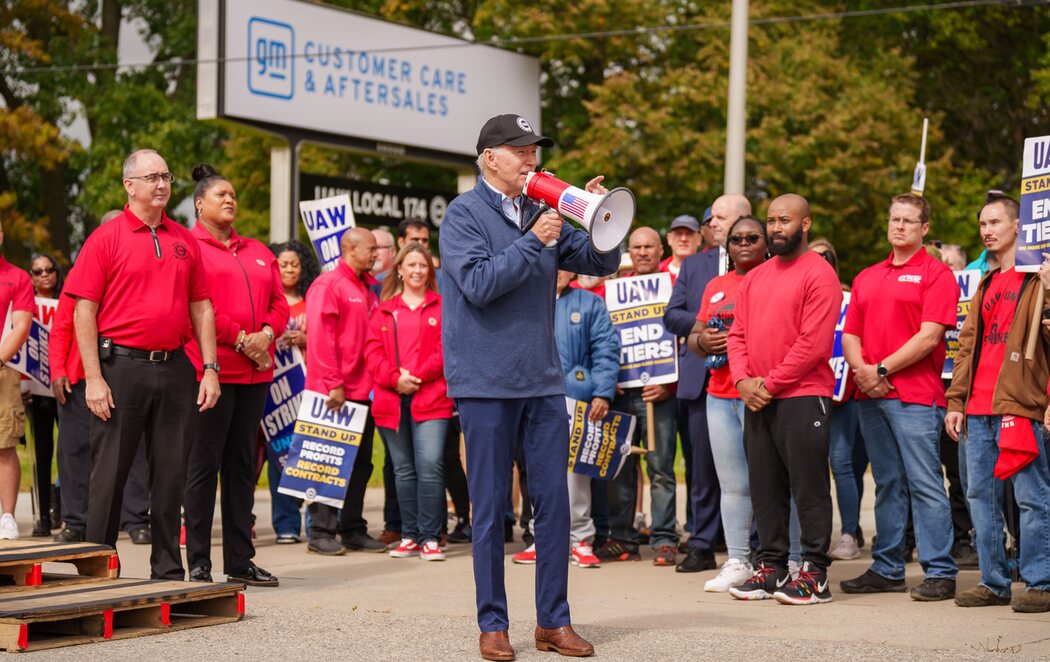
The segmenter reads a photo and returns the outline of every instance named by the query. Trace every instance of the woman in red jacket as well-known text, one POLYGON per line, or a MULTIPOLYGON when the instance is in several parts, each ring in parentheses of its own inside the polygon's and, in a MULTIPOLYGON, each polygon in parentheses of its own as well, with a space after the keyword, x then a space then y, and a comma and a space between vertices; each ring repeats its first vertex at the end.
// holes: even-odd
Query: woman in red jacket
MULTIPOLYGON (((273 343, 276 333, 285 329, 289 314, 275 257, 263 243, 237 235, 233 227, 237 212, 236 194, 231 184, 202 163, 192 171, 197 184, 194 194, 197 222, 192 232, 198 241, 209 284, 214 311, 222 393, 217 406, 198 415, 194 442, 190 450, 185 491, 186 550, 191 581, 211 581, 210 541, 215 502, 216 474, 221 474, 224 571, 229 579, 253 585, 276 586, 279 580, 252 562, 255 552, 251 537, 251 513, 254 502, 256 435, 260 425, 269 386, 273 378, 273 343)), ((203 365, 196 341, 185 346, 200 381, 203 369, 217 369, 213 364, 203 365)))
POLYGON ((441 335, 441 299, 436 290, 436 278, 429 253, 423 245, 411 241, 400 250, 383 285, 380 306, 372 316, 365 351, 368 368, 374 379, 373 417, 393 461, 396 490, 403 523, 401 543, 389 553, 396 558, 418 555, 424 560, 445 560, 438 541, 446 511, 443 465, 444 440, 453 409, 443 374, 441 335))

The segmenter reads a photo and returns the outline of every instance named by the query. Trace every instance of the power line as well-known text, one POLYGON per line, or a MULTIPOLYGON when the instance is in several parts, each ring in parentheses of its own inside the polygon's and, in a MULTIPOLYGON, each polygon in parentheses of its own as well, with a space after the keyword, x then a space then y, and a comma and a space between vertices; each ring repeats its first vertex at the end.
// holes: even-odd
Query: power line
MULTIPOLYGON (((367 50, 369 54, 441 50, 481 46, 494 47, 511 47, 529 44, 570 41, 580 39, 596 40, 615 37, 640 36, 661 33, 678 33, 729 28, 730 21, 715 22, 672 26, 655 26, 603 31, 529 37, 496 38, 486 41, 465 41, 427 46, 387 47, 367 50)), ((944 3, 859 10, 848 10, 825 13, 748 19, 751 26, 760 26, 870 17, 874 16, 990 7, 1026 8, 1049 5, 1050 0, 959 0, 944 3)), ((247 62, 256 59, 251 57, 227 57, 207 59, 190 59, 174 58, 170 60, 138 63, 100 63, 39 67, 26 67, 13 70, 13 74, 71 73, 130 69, 161 68, 177 66, 247 62)), ((286 56, 292 58, 305 58, 305 52, 286 56)))

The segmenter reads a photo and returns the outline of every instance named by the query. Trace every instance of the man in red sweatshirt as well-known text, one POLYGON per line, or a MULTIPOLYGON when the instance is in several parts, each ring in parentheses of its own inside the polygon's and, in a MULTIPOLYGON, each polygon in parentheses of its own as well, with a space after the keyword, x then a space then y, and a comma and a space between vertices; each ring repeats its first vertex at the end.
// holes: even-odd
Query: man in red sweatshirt
MULTIPOLYGON (((307 327, 310 331, 310 350, 307 355, 306 389, 330 395, 325 404, 336 411, 348 400, 368 407, 373 383, 366 369, 363 350, 370 315, 378 303, 371 287, 376 282, 369 272, 377 257, 376 241, 371 232, 362 228, 350 228, 341 238, 341 257, 336 267, 317 278, 307 292, 307 327)), ((369 536, 362 511, 365 492, 373 467, 371 459, 375 423, 369 412, 341 511, 330 506, 314 502, 308 507, 311 519, 307 552, 340 556, 346 549, 373 552, 385 552, 385 545, 369 536), (335 539, 338 532, 341 536, 341 544, 335 539)))
POLYGON ((745 404, 744 435, 752 500, 759 539, 758 566, 753 577, 729 592, 738 599, 775 599, 784 604, 817 604, 831 601, 827 575, 832 524, 832 507, 828 466, 830 410, 835 381, 829 362, 842 299, 841 287, 833 268, 819 255, 808 251, 808 232, 812 223, 808 202, 797 194, 786 194, 775 199, 768 208, 766 221, 771 253, 776 257, 753 269, 741 283, 736 306, 736 317, 728 338, 729 363, 734 381, 745 404), (794 581, 788 571, 790 498, 794 497, 800 520, 803 567, 794 581))

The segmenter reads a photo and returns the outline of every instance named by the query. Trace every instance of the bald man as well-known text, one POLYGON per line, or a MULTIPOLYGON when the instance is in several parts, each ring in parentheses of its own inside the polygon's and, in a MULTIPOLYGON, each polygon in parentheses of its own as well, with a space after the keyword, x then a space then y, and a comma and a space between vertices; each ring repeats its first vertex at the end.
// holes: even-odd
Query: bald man
POLYGON ((828 463, 830 417, 835 379, 829 363, 842 299, 841 288, 833 268, 819 255, 808 250, 808 233, 812 224, 808 202, 799 195, 789 194, 776 198, 768 207, 766 224, 771 253, 775 256, 750 272, 737 293, 736 317, 728 338, 729 367, 744 404, 744 439, 752 501, 759 539, 758 567, 753 577, 729 592, 742 601, 772 598, 784 604, 809 605, 832 601, 827 578, 832 517, 828 463), (794 581, 788 571, 790 498, 795 498, 801 529, 803 567, 794 581))
MULTIPOLYGON (((653 565, 673 567, 676 563, 678 536, 676 529, 676 482, 674 474, 674 460, 677 444, 677 404, 670 384, 650 384, 643 387, 626 388, 614 401, 611 409, 637 416, 634 441, 638 441, 646 429, 647 403, 652 403, 655 428, 655 448, 646 455, 646 466, 650 482, 652 522, 650 544, 655 553, 653 565)), ((609 537, 607 542, 596 550, 597 557, 604 561, 639 561, 640 534, 633 526, 637 491, 638 455, 629 455, 618 476, 608 483, 609 537)), ((659 272, 663 248, 660 235, 650 227, 640 227, 629 236, 628 249, 635 270, 632 275, 647 275, 659 272)))
POLYGON ((748 199, 740 194, 724 194, 716 199, 711 208, 712 214, 710 220, 707 224, 710 229, 710 238, 713 246, 724 246, 726 234, 729 228, 739 217, 751 214, 751 205, 748 199))
MULTIPOLYGON (((370 314, 378 303, 372 287, 376 282, 369 272, 377 257, 377 244, 374 235, 366 228, 350 228, 341 238, 341 256, 336 267, 318 277, 307 292, 307 324, 311 334, 311 345, 307 357, 307 389, 328 395, 326 406, 336 411, 348 400, 368 407, 372 381, 366 370, 363 351, 370 314)), ((367 523, 363 517, 363 498, 373 467, 371 459, 374 430, 374 422, 369 412, 341 511, 315 502, 308 506, 311 519, 307 552, 329 555, 342 555, 346 550, 382 552, 386 546, 367 535, 367 523), (338 532, 342 542, 335 540, 338 532)))

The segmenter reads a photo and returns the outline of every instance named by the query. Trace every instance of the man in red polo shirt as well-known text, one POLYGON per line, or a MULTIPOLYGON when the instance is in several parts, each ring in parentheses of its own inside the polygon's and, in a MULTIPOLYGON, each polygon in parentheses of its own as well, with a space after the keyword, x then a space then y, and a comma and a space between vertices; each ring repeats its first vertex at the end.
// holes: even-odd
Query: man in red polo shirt
POLYGON ((194 400, 195 370, 182 349, 193 333, 201 349, 205 372, 195 398, 201 412, 214 406, 220 394, 214 318, 198 244, 191 233, 164 214, 173 178, 160 154, 152 150, 139 150, 130 154, 123 167, 123 183, 129 199, 122 215, 90 234, 81 251, 74 272, 63 293, 77 298, 74 324, 86 380, 85 403, 95 416, 91 424, 92 467, 86 536, 88 541, 114 545, 119 531, 122 491, 143 432, 149 453, 151 480, 152 578, 184 580, 184 572, 179 547, 180 515, 194 400))
MULTIPOLYGON (((25 431, 25 412, 20 393, 20 374, 5 364, 19 352, 29 335, 35 301, 31 280, 26 272, 13 266, 0 255, 0 315, 4 315, 10 305, 11 330, 0 343, 0 503, 2 510, 0 517, 0 539, 18 539, 19 533, 14 514, 21 476, 17 447, 25 431)), ((0 245, 3 241, 3 232, 0 228, 0 245)))
MULTIPOLYGON (((369 272, 377 257, 377 243, 371 232, 362 228, 350 228, 341 238, 341 257, 335 268, 317 277, 307 293, 307 327, 310 331, 310 349, 307 355, 307 389, 329 395, 326 405, 336 411, 348 400, 368 407, 373 384, 366 369, 363 350, 368 331, 368 319, 378 303, 372 288, 376 282, 369 272)), ((346 549, 382 553, 387 547, 367 534, 367 522, 363 517, 363 500, 372 469, 372 448, 375 422, 369 412, 341 511, 316 502, 308 506, 311 517, 307 552, 340 556, 346 549), (342 542, 336 540, 336 533, 341 534, 342 542)))
POLYGON ((927 253, 922 243, 929 230, 930 206, 926 198, 908 194, 893 197, 889 211, 888 236, 892 249, 890 257, 860 272, 854 281, 842 337, 843 353, 855 375, 860 422, 877 488, 875 511, 877 535, 871 567, 861 576, 839 584, 845 593, 903 592, 906 588, 904 551, 909 495, 914 519, 919 559, 926 579, 911 591, 911 598, 924 602, 954 598, 957 567, 951 555, 953 537, 951 513, 940 462, 939 440, 946 402, 941 375, 945 359, 944 331, 956 324, 956 310, 960 289, 950 269, 927 253))

